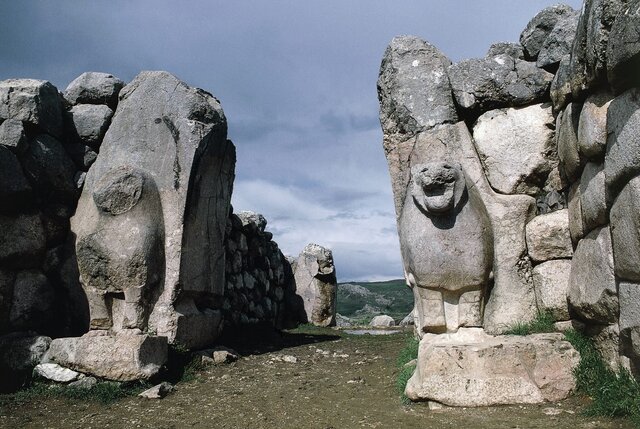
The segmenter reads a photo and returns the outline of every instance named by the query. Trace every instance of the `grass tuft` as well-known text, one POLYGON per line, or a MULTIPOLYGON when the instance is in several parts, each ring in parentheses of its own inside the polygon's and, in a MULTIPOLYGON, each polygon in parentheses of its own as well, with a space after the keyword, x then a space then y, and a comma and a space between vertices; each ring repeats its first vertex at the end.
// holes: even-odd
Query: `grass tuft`
POLYGON ((419 340, 412 336, 407 341, 404 348, 400 350, 397 360, 397 364, 399 371, 396 381, 396 386, 401 396, 402 403, 406 405, 410 404, 411 402, 404 392, 408 381, 414 373, 416 366, 415 364, 407 365, 412 361, 418 358, 419 340))
POLYGON ((528 322, 519 322, 510 327, 510 328, 503 333, 506 335, 518 335, 523 336, 538 333, 546 333, 555 332, 554 319, 550 312, 539 312, 533 320, 528 322))
POLYGON ((587 411, 588 416, 629 417, 636 427, 640 427, 640 385, 625 368, 617 372, 608 367, 595 347, 591 339, 574 330, 565 332, 566 339, 580 352, 580 362, 574 370, 577 390, 592 398, 592 402, 587 411))

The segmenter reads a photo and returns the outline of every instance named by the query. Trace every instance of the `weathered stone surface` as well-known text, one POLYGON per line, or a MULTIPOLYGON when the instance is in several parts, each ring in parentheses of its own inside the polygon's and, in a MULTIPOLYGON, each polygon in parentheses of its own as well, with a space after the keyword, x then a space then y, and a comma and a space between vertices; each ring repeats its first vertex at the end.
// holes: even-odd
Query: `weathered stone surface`
POLYGON ((138 396, 143 398, 150 399, 161 399, 174 390, 174 386, 168 382, 163 382, 155 386, 140 393, 138 396))
POLYGON ((573 253, 573 249, 569 229, 568 209, 564 209, 550 213, 541 215, 534 218, 526 225, 526 239, 529 256, 535 261, 545 261, 553 259, 570 258, 573 253))
POLYGON ((539 67, 554 67, 561 61, 564 56, 570 55, 579 19, 579 11, 570 11, 560 16, 553 28, 543 42, 537 57, 536 65, 539 67))
POLYGON ((507 55, 502 55, 489 58, 464 60, 449 67, 448 72, 455 99, 457 103, 462 109, 475 111, 492 109, 509 106, 519 106, 543 101, 553 79, 553 75, 529 62, 515 59, 507 55))
POLYGON ((558 112, 562 110, 571 99, 572 94, 571 87, 571 72, 570 65, 571 55, 565 55, 561 60, 550 87, 550 97, 555 111, 558 112))
POLYGON ((629 358, 632 371, 637 377, 640 367, 640 284, 624 281, 619 282, 619 293, 620 315, 619 325, 620 335, 620 348, 621 354, 629 358))
POLYGON ((28 150, 23 159, 23 166, 27 177, 39 193, 50 199, 66 201, 75 201, 77 192, 74 180, 76 168, 73 162, 69 157, 61 143, 54 138, 46 134, 40 134, 30 142, 28 150))
POLYGON ((373 317, 371 321, 370 322, 370 326, 377 327, 391 327, 395 326, 395 322, 393 318, 391 316, 385 315, 380 315, 373 317))
POLYGON ((0 82, 0 119, 17 119, 37 126, 42 130, 54 136, 60 136, 62 132, 62 110, 58 91, 50 82, 32 79, 8 79, 0 82))
POLYGON ((572 244, 577 245, 578 241, 585 235, 585 230, 582 212, 580 185, 579 183, 575 183, 569 188, 568 201, 569 228, 572 244))
POLYGON ((598 160, 602 158, 606 150, 607 138, 607 111, 613 96, 609 93, 605 91, 590 95, 584 102, 580 114, 577 134, 578 148, 580 155, 588 159, 594 159, 598 160))
POLYGON ((628 0, 585 0, 582 8, 571 56, 571 83, 573 96, 576 100, 587 90, 595 86, 606 77, 606 66, 607 62, 606 55, 610 29, 616 17, 620 14, 628 0))
POLYGON ((600 354, 606 364, 612 369, 619 370, 622 365, 620 357, 621 353, 620 334, 619 324, 610 324, 612 325, 589 324, 582 326, 580 330, 591 339, 596 349, 600 354))
POLYGON ((189 87, 167 72, 143 72, 120 92, 120 102, 100 148, 100 155, 86 175, 83 191, 71 224, 75 234, 81 278, 91 306, 92 323, 95 328, 149 328, 161 335, 190 348, 202 347, 214 341, 220 329, 221 314, 215 303, 220 301, 225 287, 224 233, 229 212, 235 160, 235 148, 226 138, 226 119, 218 101, 205 91, 189 87), (114 236, 121 237, 118 241, 110 240, 114 236))
POLYGON ((416 370, 407 384, 405 392, 411 400, 428 400, 451 406, 484 406, 523 403, 540 403, 546 401, 556 401, 566 398, 575 387, 572 370, 578 363, 579 355, 560 334, 538 334, 521 337, 517 336, 502 336, 494 337, 468 329, 464 329, 455 334, 437 335, 425 335, 420 343, 416 370))
POLYGON ((412 184, 404 205, 398 228, 406 277, 415 297, 415 309, 419 323, 419 329, 423 332, 453 332, 460 326, 482 326, 482 301, 493 264, 493 241, 490 220, 483 202, 476 189, 471 186, 460 164, 446 161, 433 161, 428 163, 414 165, 412 169, 412 184))
POLYGON ((579 242, 574 254, 569 282, 569 289, 568 300, 571 313, 577 315, 580 319, 601 324, 616 323, 618 315, 618 300, 616 284, 614 274, 613 254, 609 227, 602 227, 591 232, 579 242))
POLYGON ((0 212, 5 212, 16 211, 20 206, 26 202, 31 194, 32 189, 25 176, 17 157, 8 149, 4 146, 0 145, 0 201, 2 201, 2 207, 0 207, 0 212))
POLYGON ((638 71, 640 68, 640 1, 636 0, 627 0, 621 9, 622 13, 617 16, 613 22, 609 36, 606 53, 606 61, 608 81, 615 90, 619 92, 632 86, 638 86, 640 83, 638 75, 638 71))
POLYGON ((605 173, 608 201, 612 201, 628 180, 640 173, 640 89, 634 88, 622 94, 611 101, 607 114, 607 154, 605 158, 605 173))
POLYGON ((535 195, 539 192, 550 172, 557 162, 553 138, 553 118, 551 105, 535 105, 527 107, 492 110, 479 117, 473 129, 473 135, 480 158, 484 165, 491 186, 499 192, 506 194, 520 193, 535 195))
POLYGON ((523 48, 519 43, 505 42, 498 42, 491 45, 485 57, 489 58, 494 57, 501 55, 507 55, 515 59, 524 59, 524 52, 523 48))
POLYGON ((413 309, 408 315, 403 318, 399 324, 399 326, 411 326, 415 325, 415 317, 414 315, 415 313, 413 309))
POLYGON ((97 72, 85 72, 72 81, 67 87, 64 93, 64 98, 73 105, 80 104, 105 104, 113 108, 117 105, 119 92, 124 87, 124 82, 110 74, 97 72))
POLYGON ((0 337, 0 371, 4 370, 15 371, 22 371, 26 370, 30 371, 41 362, 51 343, 51 338, 45 336, 41 336, 24 333, 13 333, 0 337))
POLYGON ((588 232, 599 226, 603 225, 607 223, 607 206, 605 192, 605 180, 604 165, 589 162, 585 166, 580 181, 580 205, 585 232, 588 232))
POLYGON ((523 46, 526 56, 531 59, 536 59, 540 51, 544 46, 545 42, 556 26, 559 21, 575 13, 570 6, 557 4, 544 9, 535 16, 527 25, 520 35, 520 44, 523 46))
POLYGON ((15 281, 15 272, 11 270, 2 268, 4 269, 0 269, 0 334, 9 331, 9 314, 12 301, 13 289, 15 281))
POLYGON ((617 197, 611 209, 610 215, 611 227, 611 234, 613 246, 613 251, 615 263, 615 272, 618 277, 633 281, 640 281, 640 175, 633 179, 625 186, 617 197))
POLYGON ((0 216, 0 243, 4 243, 0 248, 0 264, 17 268, 35 267, 39 265, 44 257, 46 241, 41 220, 39 215, 25 215, 18 216, 0 216))
POLYGON ((145 334, 140 334, 130 330, 123 330, 114 335, 110 335, 104 331, 94 331, 79 337, 54 339, 47 354, 48 359, 62 366, 81 372, 116 381, 128 381, 144 379, 148 379, 158 372, 167 359, 167 337, 150 336, 145 334))
POLYGON ((567 297, 571 267, 571 260, 550 260, 533 267, 533 279, 536 295, 536 299, 538 311, 545 312, 549 312, 556 321, 563 321, 569 319, 569 313, 567 297))
POLYGON ((560 170, 564 177, 570 181, 575 181, 580 177, 582 165, 578 150, 578 140, 577 135, 580 111, 583 105, 575 103, 569 103, 564 111, 558 115, 556 130, 556 139, 560 170))
POLYGON ((10 150, 15 154, 22 154, 28 148, 28 141, 25 133, 24 126, 21 120, 13 119, 8 119, 0 124, 0 145, 10 150))
POLYGON ((79 104, 71 108, 66 114, 66 131, 70 137, 94 148, 98 148, 109 125, 114 112, 107 105, 79 104))
POLYGON ((260 232, 264 232, 267 224, 267 221, 263 215, 255 212, 249 211, 241 211, 236 214, 242 223, 243 227, 254 227, 260 232))
POLYGON ((296 294, 301 297, 308 322, 320 326, 335 326, 337 286, 336 274, 331 250, 315 244, 308 244, 300 254, 293 269, 296 287, 296 294))
POLYGON ((54 303, 54 290, 45 275, 37 270, 27 270, 19 272, 16 276, 13 292, 13 298, 9 318, 10 323, 14 330, 33 330, 41 332, 45 332, 49 331, 53 316, 52 312, 54 303))
POLYGON ((68 383, 79 379, 80 373, 61 366, 57 364, 53 363, 39 363, 34 369, 34 373, 43 378, 53 381, 61 383, 68 383))
MULTIPOLYGON (((66 145, 67 152, 75 164, 78 170, 84 172, 88 171, 89 167, 94 163, 97 158, 98 153, 91 148, 91 147, 76 141, 74 141, 66 145)), ((76 178, 74 173, 74 183, 76 178)))
POLYGON ((378 95, 380 103, 380 120, 385 134, 406 134, 410 136, 439 124, 456 122, 458 118, 451 94, 451 89, 447 75, 447 68, 452 62, 435 47, 415 36, 401 36, 393 39, 387 48, 382 61, 378 82, 378 95))
MULTIPOLYGON (((525 259, 526 249, 524 230, 526 222, 533 217, 535 210, 535 201, 532 197, 521 195, 500 195, 493 191, 484 175, 483 169, 470 134, 465 124, 461 122, 455 125, 444 125, 419 134, 406 155, 406 170, 402 170, 402 175, 392 176, 397 184, 397 188, 402 189, 400 209, 399 215, 403 216, 402 209, 410 187, 410 167, 431 162, 442 162, 459 163, 463 169, 467 184, 473 184, 473 193, 478 192, 489 216, 491 229, 485 232, 492 236, 495 257, 493 265, 494 286, 484 313, 484 325, 495 333, 524 318, 529 319, 535 317, 535 295, 525 259)), ((469 302, 464 302, 470 310, 478 308, 477 295, 475 300, 470 296, 469 302)), ((414 294, 425 291, 425 288, 414 288, 414 294)), ((421 298, 417 297, 416 303, 421 302, 421 298)), ((417 327, 418 332, 423 332, 421 327, 417 327)), ((411 231, 410 237, 416 235, 411 231)))
POLYGON ((74 389, 88 390, 92 388, 98 384, 98 380, 94 377, 84 377, 80 378, 76 381, 72 382, 67 385, 67 387, 74 389))

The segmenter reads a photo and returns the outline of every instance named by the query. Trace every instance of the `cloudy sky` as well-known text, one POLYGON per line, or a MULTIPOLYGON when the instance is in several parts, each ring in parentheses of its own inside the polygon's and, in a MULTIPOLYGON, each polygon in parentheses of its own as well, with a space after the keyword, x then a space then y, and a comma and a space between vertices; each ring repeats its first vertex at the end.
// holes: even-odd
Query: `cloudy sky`
MULTIPOLYGON (((129 82, 140 70, 168 70, 189 84, 209 90, 221 100, 229 123, 229 137, 237 145, 238 157, 233 202, 235 210, 253 210, 264 214, 277 242, 286 254, 296 254, 310 241, 333 248, 339 280, 376 280, 402 277, 402 271, 390 183, 381 143, 382 136, 378 119, 376 80, 383 52, 393 35, 414 34, 435 44, 454 61, 484 55, 491 42, 516 40, 529 19, 554 0, 417 0, 413 1, 345 0, 194 1, 124 0, 95 1, 83 0, 0 0, 0 79, 26 77, 49 80, 61 90, 83 71, 107 71, 129 82)), ((565 2, 577 9, 582 4, 579 0, 565 2)))

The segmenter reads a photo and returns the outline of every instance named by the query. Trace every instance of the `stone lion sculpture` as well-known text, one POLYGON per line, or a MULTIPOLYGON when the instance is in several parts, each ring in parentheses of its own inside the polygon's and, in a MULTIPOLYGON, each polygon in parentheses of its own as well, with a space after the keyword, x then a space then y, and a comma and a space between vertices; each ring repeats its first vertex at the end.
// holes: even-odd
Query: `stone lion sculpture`
POLYGON ((106 172, 98 181, 91 196, 99 214, 94 229, 78 239, 76 248, 81 282, 89 301, 91 329, 145 329, 154 301, 158 296, 164 270, 164 232, 159 195, 153 179, 140 170, 127 166, 122 166, 106 172))
POLYGON ((454 162, 438 161, 416 165, 411 170, 410 191, 407 195, 399 220, 399 233, 406 280, 414 292, 416 321, 419 332, 439 333, 456 331, 459 327, 481 326, 485 294, 492 277, 493 257, 493 237, 488 214, 479 194, 472 183, 467 183, 461 164, 454 162))

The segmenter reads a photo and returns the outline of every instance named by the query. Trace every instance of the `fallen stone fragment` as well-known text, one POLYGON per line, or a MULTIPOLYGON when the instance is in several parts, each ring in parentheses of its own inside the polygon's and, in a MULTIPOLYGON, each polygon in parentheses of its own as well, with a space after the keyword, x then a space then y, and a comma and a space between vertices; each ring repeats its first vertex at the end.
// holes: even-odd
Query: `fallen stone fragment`
POLYGON ((75 79, 69 84, 64 92, 64 98, 73 105, 82 103, 91 104, 106 104, 114 109, 118 101, 118 97, 120 90, 124 87, 124 82, 110 74, 97 72, 85 72, 75 79))
POLYGON ((87 377, 83 377, 75 381, 68 384, 68 387, 71 388, 77 389, 88 390, 92 388, 97 385, 98 381, 95 377, 89 377, 91 376, 87 377))
POLYGON ((161 399, 168 395, 168 394, 174 390, 174 386, 168 382, 163 382, 143 392, 138 395, 140 397, 150 399, 161 399))
POLYGON ((34 369, 34 373, 40 376, 49 380, 61 383, 66 383, 74 381, 78 379, 80 375, 80 373, 64 367, 54 363, 42 363, 37 365, 34 369))
POLYGON ((377 327, 390 327, 395 326, 395 322, 393 318, 391 316, 385 315, 378 315, 373 318, 370 323, 370 326, 377 327))

